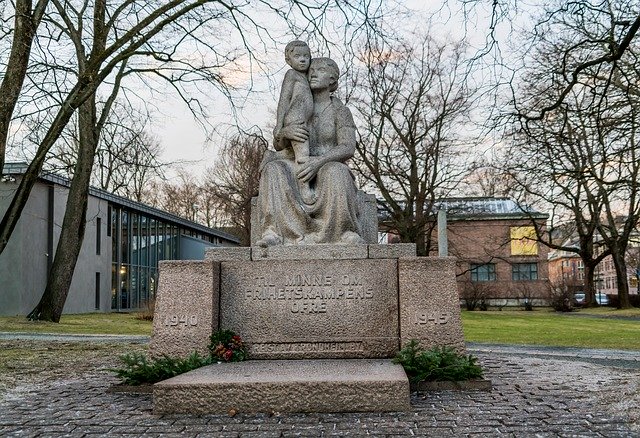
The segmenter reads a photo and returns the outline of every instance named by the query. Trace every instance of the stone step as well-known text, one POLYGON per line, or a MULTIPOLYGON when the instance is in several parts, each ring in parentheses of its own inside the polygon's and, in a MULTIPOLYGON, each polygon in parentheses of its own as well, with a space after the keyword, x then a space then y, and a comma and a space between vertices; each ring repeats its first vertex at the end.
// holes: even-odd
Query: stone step
POLYGON ((155 384, 153 391, 153 408, 155 414, 226 414, 232 411, 246 413, 311 412, 386 412, 410 410, 409 392, 409 381, 402 367, 388 359, 317 359, 313 360, 259 360, 231 363, 223 363, 206 366, 155 384))

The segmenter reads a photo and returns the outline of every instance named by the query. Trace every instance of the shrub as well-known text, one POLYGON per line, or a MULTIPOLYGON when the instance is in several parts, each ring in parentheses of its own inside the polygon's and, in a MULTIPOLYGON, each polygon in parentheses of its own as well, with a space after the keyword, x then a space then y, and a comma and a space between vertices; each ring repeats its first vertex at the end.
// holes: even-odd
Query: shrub
POLYGON ((135 318, 139 320, 148 321, 153 321, 153 319, 155 308, 155 299, 153 298, 148 299, 143 304, 141 311, 136 314, 135 318))
POLYGON ((196 352, 185 358, 176 358, 165 356, 155 359, 147 359, 144 354, 134 354, 121 356, 120 360, 124 363, 124 367, 111 370, 126 384, 131 385, 152 384, 215 362, 232 362, 245 360, 247 355, 245 346, 241 338, 229 330, 220 330, 211 335, 209 348, 210 356, 203 356, 196 352))
POLYGON ((119 378, 126 384, 131 385, 152 384, 212 363, 212 357, 201 356, 196 351, 186 358, 174 358, 166 356, 155 359, 147 359, 144 354, 128 354, 120 357, 120 361, 124 362, 124 368, 112 369, 119 378))
POLYGON ((573 294, 570 287, 563 283, 558 284, 552 284, 547 291, 547 299, 552 308, 557 311, 564 312, 570 312, 574 310, 574 305, 573 294))
POLYGON ((233 362, 242 361, 246 359, 247 354, 245 345, 241 338, 229 330, 219 330, 211 335, 209 347, 210 354, 214 361, 233 362))
POLYGON ((394 357, 394 362, 402 365, 411 381, 415 382, 422 381, 460 381, 481 378, 483 374, 482 369, 477 363, 477 358, 470 355, 461 354, 449 347, 437 347, 427 350, 422 349, 417 340, 412 340, 394 357))
POLYGON ((488 306, 486 302, 487 298, 492 294, 489 286, 483 283, 477 282, 466 281, 462 289, 462 298, 464 302, 466 310, 471 311, 475 310, 477 307, 480 310, 487 310, 488 306))

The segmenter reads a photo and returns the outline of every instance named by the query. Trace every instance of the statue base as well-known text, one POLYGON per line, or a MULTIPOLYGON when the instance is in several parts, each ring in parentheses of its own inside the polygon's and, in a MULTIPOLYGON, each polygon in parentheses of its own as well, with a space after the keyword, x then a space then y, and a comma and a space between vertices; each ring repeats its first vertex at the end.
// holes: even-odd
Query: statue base
MULTIPOLYGON (((325 245, 290 247, 212 248, 206 251, 206 261, 165 261, 160 263, 160 276, 150 348, 151 356, 187 356, 195 351, 208 355, 209 335, 219 329, 229 329, 241 336, 247 346, 250 359, 270 366, 290 359, 319 360, 308 366, 321 366, 323 360, 367 360, 391 358, 410 340, 417 339, 423 347, 448 346, 464 352, 464 344, 455 274, 455 258, 416 257, 414 244, 389 245, 325 245)), ((235 363, 224 365, 229 367, 252 366, 235 363)))
POLYGON ((409 383, 402 367, 387 360, 306 360, 250 361, 210 365, 158 383, 153 388, 154 414, 227 414, 231 411, 243 413, 306 412, 389 412, 410 410, 409 394, 409 383))

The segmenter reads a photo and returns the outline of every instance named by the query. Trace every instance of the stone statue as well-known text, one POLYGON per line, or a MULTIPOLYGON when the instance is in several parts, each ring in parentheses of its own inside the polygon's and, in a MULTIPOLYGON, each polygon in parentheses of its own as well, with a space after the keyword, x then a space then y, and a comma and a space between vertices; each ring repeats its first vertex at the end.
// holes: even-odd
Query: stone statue
MULTIPOLYGON (((292 67, 285 75, 278 104, 276 125, 274 129, 274 139, 282 128, 297 125, 308 129, 310 125, 314 107, 312 93, 307 78, 307 73, 311 59, 310 49, 305 42, 295 40, 286 45, 285 52, 285 60, 292 67)), ((293 140, 284 139, 285 143, 291 145, 296 163, 301 164, 307 161, 309 157, 309 139, 301 142, 293 140)), ((310 204, 314 202, 313 193, 308 183, 298 180, 300 192, 303 202, 310 204)))
MULTIPOLYGON (((294 105, 278 104, 278 123, 276 128, 274 144, 276 151, 266 155, 262 165, 258 198, 260 225, 263 234, 256 244, 264 247, 276 245, 299 245, 335 243, 353 244, 364 243, 355 181, 350 169, 345 163, 355 153, 356 141, 355 127, 351 112, 340 100, 331 94, 337 89, 339 74, 338 65, 329 58, 313 58, 308 69, 308 83, 312 96, 312 115, 306 123, 299 115, 289 115, 294 105), (310 150, 308 158, 304 157, 302 152, 305 142, 310 150), (307 186, 310 193, 305 193, 307 186)), ((299 82, 299 76, 287 73, 292 79, 284 78, 283 91, 287 88, 287 95, 304 94, 304 84, 299 82)), ((293 47, 288 59, 297 74, 305 68, 293 58, 306 49, 302 45, 293 47)), ((285 102, 293 100, 285 96, 285 102)))

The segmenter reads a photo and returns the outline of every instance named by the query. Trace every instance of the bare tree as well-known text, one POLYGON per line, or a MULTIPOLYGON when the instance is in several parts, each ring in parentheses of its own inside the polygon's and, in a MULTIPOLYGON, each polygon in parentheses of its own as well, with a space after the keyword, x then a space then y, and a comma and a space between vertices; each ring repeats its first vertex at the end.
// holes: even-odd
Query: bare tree
POLYGON ((168 181, 161 183, 157 186, 159 197, 157 205, 159 208, 193 222, 200 222, 199 214, 201 207, 201 195, 203 191, 202 186, 193 173, 183 170, 178 172, 177 181, 172 183, 168 181))
POLYGON ((212 198, 220 210, 220 213, 231 226, 233 231, 241 240, 241 245, 249 246, 251 235, 251 199, 258 194, 260 166, 268 146, 267 140, 259 133, 241 133, 232 137, 222 148, 218 154, 215 164, 206 174, 204 186, 204 190, 212 194, 212 198))
POLYGON ((495 157, 491 162, 485 159, 481 159, 470 166, 471 170, 469 174, 465 177, 462 183, 466 188, 466 192, 471 196, 490 197, 509 197, 513 190, 513 182, 509 174, 504 171, 500 157, 495 157))
POLYGON ((633 0, 622 2, 605 0, 601 1, 569 2, 557 1, 546 7, 536 28, 536 38, 531 42, 536 45, 547 41, 549 29, 557 29, 556 35, 571 29, 570 44, 561 44, 556 47, 562 51, 563 63, 555 67, 560 67, 561 75, 554 75, 559 86, 549 90, 554 90, 552 97, 542 106, 537 107, 526 113, 521 113, 525 120, 542 120, 549 113, 560 108, 575 88, 580 88, 593 77, 594 71, 606 71, 627 55, 640 28, 640 9, 638 3, 633 0))
POLYGON ((49 2, 48 0, 38 0, 34 7, 32 0, 15 0, 14 18, 13 35, 10 54, 5 66, 4 73, 0 87, 0 176, 4 167, 9 127, 12 116, 20 95, 27 72, 31 51, 37 30, 49 2))
MULTIPOLYGON (((94 167, 92 172, 91 185, 142 203, 144 185, 156 178, 163 178, 164 169, 170 164, 161 161, 160 157, 163 149, 158 140, 148 133, 150 118, 148 113, 134 109, 129 102, 116 100, 104 123, 96 150, 94 167)), ((52 149, 45 165, 45 169, 65 175, 72 179, 74 165, 77 161, 79 148, 77 117, 74 116, 59 140, 52 149)))
MULTIPOLYGON (((268 32, 254 17, 257 12, 245 3, 231 4, 210 0, 176 0, 169 2, 129 1, 119 4, 110 4, 104 0, 68 2, 52 1, 56 11, 44 16, 51 42, 68 41, 76 62, 70 66, 55 59, 50 63, 43 63, 46 76, 52 68, 54 91, 46 89, 50 82, 41 83, 32 79, 33 89, 45 94, 55 113, 16 192, 0 224, 0 254, 5 247, 52 146, 59 138, 75 110, 79 108, 78 121, 78 150, 61 235, 47 285, 41 301, 30 314, 31 318, 58 321, 63 308, 84 234, 89 183, 101 132, 125 77, 133 74, 143 77, 154 75, 164 80, 177 91, 193 111, 201 111, 203 107, 198 98, 192 98, 185 94, 183 83, 204 83, 213 85, 229 97, 230 87, 220 70, 237 59, 233 48, 223 47, 208 39, 210 26, 219 27, 226 22, 243 38, 243 45, 250 58, 255 60, 253 48, 245 37, 245 32, 252 32, 265 38, 271 38, 268 32), (98 110, 99 88, 111 87, 103 106, 98 110), (193 49, 209 52, 204 57, 193 56, 193 49), (133 61, 138 57, 148 57, 144 63, 138 65, 133 61), (190 50, 184 51, 190 43, 190 50)), ((292 18, 297 14, 305 15, 305 21, 323 16, 331 7, 329 3, 293 1, 278 8, 262 1, 258 6, 280 18, 292 18)), ((353 5, 336 8, 345 16, 361 15, 365 26, 369 21, 367 4, 363 10, 353 5)))
POLYGON ((374 187, 383 199, 382 205, 389 218, 389 225, 395 229, 403 242, 415 242, 421 256, 429 252, 435 200, 445 196, 455 187, 467 170, 462 163, 462 147, 464 136, 459 132, 469 119, 474 92, 465 81, 463 70, 464 47, 460 44, 441 44, 426 36, 415 36, 416 44, 405 43, 392 47, 372 42, 361 61, 364 67, 356 77, 351 101, 357 109, 356 122, 359 126, 360 139, 355 159, 358 172, 367 185, 374 187))
MULTIPOLYGON (((359 1, 347 4, 339 4, 326 0, 289 0, 275 7, 270 1, 243 2, 223 2, 215 0, 130 1, 114 4, 101 0, 68 2, 52 1, 56 9, 48 21, 49 40, 52 44, 63 40, 71 42, 74 52, 82 51, 86 64, 82 74, 68 70, 63 84, 54 83, 60 96, 50 104, 48 111, 54 113, 45 135, 39 145, 0 224, 0 253, 4 250, 51 147, 58 139, 74 111, 95 94, 100 86, 113 79, 113 74, 127 64, 144 80, 152 76, 167 81, 194 111, 203 109, 201 100, 187 92, 181 84, 207 83, 215 86, 228 97, 230 88, 223 67, 236 63, 242 48, 250 63, 260 62, 255 55, 258 47, 264 48, 266 41, 274 41, 269 31, 262 23, 270 17, 289 27, 296 34, 312 30, 321 37, 331 24, 326 22, 325 15, 333 13, 345 23, 345 34, 352 36, 374 26, 381 13, 379 2, 359 1), (210 37, 221 32, 237 35, 243 46, 237 48, 210 37), (143 57, 146 61, 136 64, 133 60, 143 57)), ((47 88, 52 82, 33 80, 34 89, 47 88)), ((40 44, 46 54, 52 48, 46 44, 40 44)))
MULTIPOLYGON (((536 204, 551 207, 551 216, 550 233, 546 236, 538 231, 538 238, 540 242, 554 249, 577 253, 583 261, 585 268, 585 292, 588 305, 595 304, 595 288, 594 277, 595 267, 610 252, 594 241, 603 207, 603 201, 597 190, 583 171, 593 156, 593 144, 581 134, 580 129, 572 124, 568 113, 566 118, 551 119, 548 123, 537 123, 538 129, 534 129, 533 122, 528 130, 518 133, 506 154, 504 168, 511 176, 513 183, 513 193, 521 204, 536 204), (553 229, 562 227, 565 233, 576 235, 575 244, 566 244, 568 235, 557 236, 553 229)), ((576 124, 580 124, 581 112, 575 112, 570 115, 577 117, 576 124)))
POLYGON ((579 241, 578 249, 546 242, 553 248, 577 252, 585 263, 587 304, 594 304, 595 286, 593 276, 595 267, 608 253, 612 256, 617 273, 621 308, 629 305, 624 257, 630 234, 640 219, 640 206, 638 176, 640 166, 636 136, 638 125, 638 95, 635 91, 637 81, 636 60, 638 49, 635 45, 629 45, 615 62, 590 64, 587 60, 598 50, 609 50, 605 46, 616 43, 620 14, 628 13, 631 2, 622 5, 603 2, 607 8, 594 8, 598 18, 582 9, 577 13, 570 7, 554 14, 549 22, 537 29, 538 44, 530 57, 531 62, 524 74, 514 102, 519 114, 528 114, 542 107, 541 117, 527 117, 527 123, 516 125, 514 146, 507 152, 511 160, 510 170, 522 194, 552 206, 556 220, 564 215, 564 222, 573 222, 579 241), (577 70, 581 73, 572 77, 568 89, 567 73, 577 70))
POLYGON ((487 92, 500 102, 499 93, 513 93, 515 80, 520 75, 522 57, 512 54, 514 46, 526 53, 534 50, 548 38, 549 32, 558 34, 566 30, 566 23, 571 22, 580 26, 589 25, 588 31, 573 34, 570 45, 559 47, 564 53, 566 62, 554 68, 559 72, 557 86, 549 91, 549 98, 541 105, 518 108, 510 114, 516 115, 522 123, 544 119, 548 113, 560 108, 573 90, 591 77, 593 70, 606 69, 625 57, 637 38, 640 27, 640 6, 636 0, 613 1, 607 0, 564 1, 556 0, 549 2, 529 3, 516 0, 454 0, 463 16, 463 27, 465 34, 471 29, 482 30, 486 33, 485 44, 480 46, 469 66, 469 72, 480 70, 493 77, 491 83, 487 85, 487 92), (519 37, 523 32, 533 26, 533 32, 524 40, 519 37), (573 57, 578 52, 580 57, 573 57))

